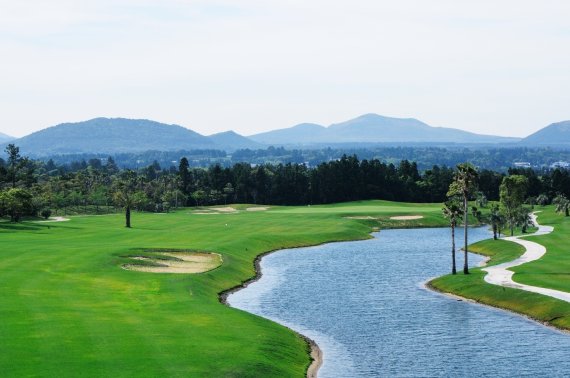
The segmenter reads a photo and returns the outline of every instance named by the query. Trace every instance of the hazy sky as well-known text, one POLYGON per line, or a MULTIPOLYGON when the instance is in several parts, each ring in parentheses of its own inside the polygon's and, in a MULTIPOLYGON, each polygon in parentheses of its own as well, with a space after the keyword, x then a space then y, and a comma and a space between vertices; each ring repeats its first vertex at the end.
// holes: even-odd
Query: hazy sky
POLYGON ((306 122, 329 124, 372 112, 390 116, 418 118, 432 125, 454 127, 481 133, 525 136, 550 123, 570 118, 570 0, 391 0, 287 0, 283 1, 253 0, 52 0, 0 1, 0 131, 17 137, 62 122, 79 121, 101 116, 143 118, 182 125, 204 134, 233 129, 245 135, 306 122))

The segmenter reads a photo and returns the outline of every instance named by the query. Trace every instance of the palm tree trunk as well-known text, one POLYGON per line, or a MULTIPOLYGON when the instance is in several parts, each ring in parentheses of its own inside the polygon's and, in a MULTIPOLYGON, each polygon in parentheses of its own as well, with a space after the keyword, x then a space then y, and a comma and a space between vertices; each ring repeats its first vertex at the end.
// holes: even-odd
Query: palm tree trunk
POLYGON ((494 240, 497 240, 497 225, 495 224, 494 223, 492 227, 493 229, 493 236, 494 240))
POLYGON ((464 274, 469 274, 468 265, 468 204, 467 195, 464 195, 464 266, 463 270, 464 274))
POLYGON ((126 219, 126 226, 127 228, 131 228, 131 211, 130 206, 127 206, 126 209, 125 213, 126 219))
POLYGON ((452 274, 455 275, 456 273, 456 256, 455 237, 455 226, 453 225, 451 226, 452 238, 452 274))

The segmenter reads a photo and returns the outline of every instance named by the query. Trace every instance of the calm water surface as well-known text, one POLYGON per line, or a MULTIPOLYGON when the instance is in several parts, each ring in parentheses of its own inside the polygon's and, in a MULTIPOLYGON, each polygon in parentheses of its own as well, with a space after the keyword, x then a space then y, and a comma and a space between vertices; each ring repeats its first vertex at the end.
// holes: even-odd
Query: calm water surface
MULTIPOLYGON (((555 377, 570 376, 570 336, 545 327, 526 319, 506 312, 451 299, 424 289, 422 284, 431 277, 447 273, 449 266, 449 229, 417 229, 413 230, 388 230, 374 234, 374 239, 364 241, 336 243, 315 247, 279 251, 262 259, 263 278, 229 297, 229 303, 233 306, 279 322, 315 340, 323 350, 324 362, 318 377, 522 377, 555 377)), ((491 236, 485 228, 470 230, 470 241, 485 239, 491 236)), ((482 258, 471 255, 470 262, 477 264, 482 258)), ((457 266, 463 266, 460 258, 457 266)))

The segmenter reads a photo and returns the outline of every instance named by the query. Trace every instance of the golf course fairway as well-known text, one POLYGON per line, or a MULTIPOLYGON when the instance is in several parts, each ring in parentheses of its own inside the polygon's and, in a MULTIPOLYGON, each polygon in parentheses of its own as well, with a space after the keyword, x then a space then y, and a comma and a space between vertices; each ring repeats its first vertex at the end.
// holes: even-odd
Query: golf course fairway
POLYGON ((160 376, 256 377, 287 376, 304 376, 311 361, 307 341, 282 325, 221 304, 219 294, 255 277, 254 259, 260 255, 278 249, 368 238, 372 227, 412 227, 445 226, 440 204, 404 204, 381 201, 366 201, 326 206, 296 207, 272 207, 251 211, 252 206, 240 205, 231 207, 237 211, 202 209, 180 209, 169 214, 133 213, 133 229, 124 228, 124 215, 72 217, 68 222, 41 223, 29 221, 17 224, 0 222, 0 376, 81 376, 85 377, 160 376), (123 266, 135 263, 154 265, 160 258, 177 259, 177 253, 215 254, 221 258, 196 274, 153 273, 127 270, 123 266))

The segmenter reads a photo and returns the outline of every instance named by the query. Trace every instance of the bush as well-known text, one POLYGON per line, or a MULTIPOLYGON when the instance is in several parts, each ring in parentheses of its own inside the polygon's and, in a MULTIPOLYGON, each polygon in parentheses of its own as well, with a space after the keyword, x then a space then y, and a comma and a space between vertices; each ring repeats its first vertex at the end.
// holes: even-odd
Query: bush
POLYGON ((52 213, 51 209, 43 209, 40 214, 41 214, 42 217, 47 220, 52 214, 52 213))

